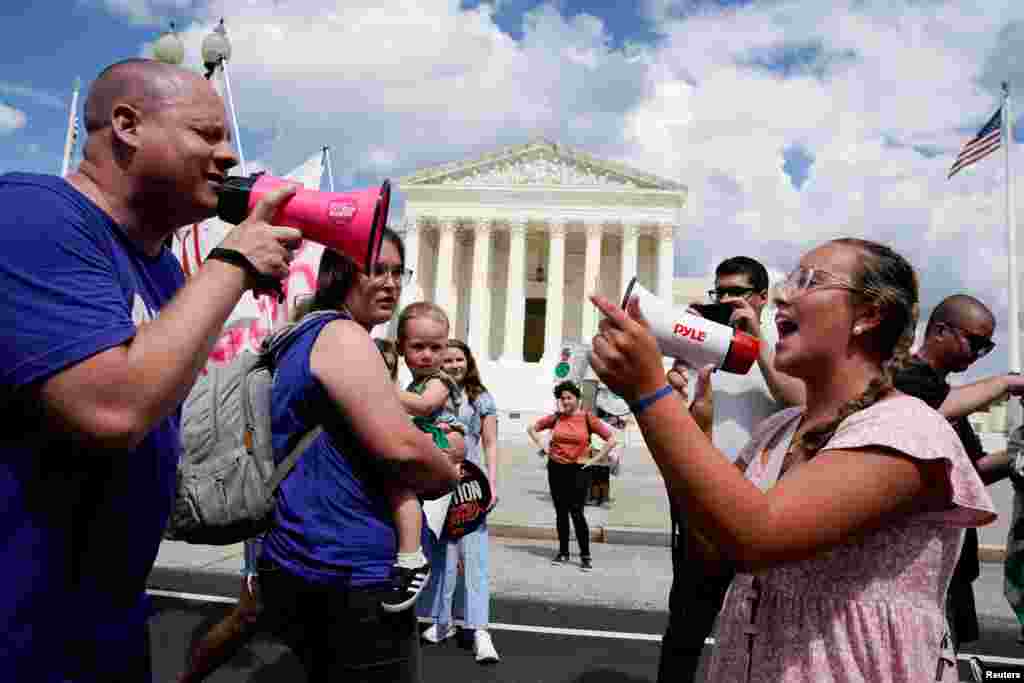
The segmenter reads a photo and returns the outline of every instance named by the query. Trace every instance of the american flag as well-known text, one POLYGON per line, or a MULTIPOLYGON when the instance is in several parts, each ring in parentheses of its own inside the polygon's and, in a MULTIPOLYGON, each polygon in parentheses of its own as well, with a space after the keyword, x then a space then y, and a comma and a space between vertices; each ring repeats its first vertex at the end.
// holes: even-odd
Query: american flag
POLYGON ((963 147, 949 172, 947 180, 962 169, 976 162, 1000 148, 1001 140, 1001 121, 1002 107, 1000 107, 975 137, 968 141, 963 147))

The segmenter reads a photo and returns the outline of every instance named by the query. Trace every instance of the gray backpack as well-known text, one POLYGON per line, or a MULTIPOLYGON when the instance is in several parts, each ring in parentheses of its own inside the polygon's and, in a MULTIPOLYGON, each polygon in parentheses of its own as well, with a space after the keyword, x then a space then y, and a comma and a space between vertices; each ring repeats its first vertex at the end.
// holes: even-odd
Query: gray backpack
POLYGON ((259 535, 267 529, 272 519, 276 489, 294 466, 298 458, 323 430, 320 425, 305 434, 282 462, 275 467, 271 436, 270 405, 276 358, 312 322, 328 317, 341 317, 336 312, 314 312, 265 339, 259 354, 243 353, 226 365, 208 368, 192 388, 182 407, 181 432, 182 454, 178 465, 176 498, 165 538, 193 543, 219 545, 233 544, 259 535))

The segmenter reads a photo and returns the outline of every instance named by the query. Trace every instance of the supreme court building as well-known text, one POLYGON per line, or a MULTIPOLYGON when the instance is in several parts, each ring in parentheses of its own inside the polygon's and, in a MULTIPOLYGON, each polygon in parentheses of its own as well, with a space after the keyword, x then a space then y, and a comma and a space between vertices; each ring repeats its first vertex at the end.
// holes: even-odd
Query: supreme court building
POLYGON ((673 296, 674 239, 687 211, 688 189, 680 183, 588 155, 582 151, 547 141, 537 141, 501 149, 478 158, 418 170, 396 182, 406 200, 404 224, 398 228, 405 240, 407 264, 414 270, 413 281, 404 289, 402 305, 425 299, 443 306, 452 321, 452 336, 467 341, 477 358, 483 378, 504 409, 531 409, 549 406, 554 369, 565 342, 588 341, 595 335, 599 314, 585 296, 594 291, 618 302, 634 274, 646 288, 671 300, 673 296))

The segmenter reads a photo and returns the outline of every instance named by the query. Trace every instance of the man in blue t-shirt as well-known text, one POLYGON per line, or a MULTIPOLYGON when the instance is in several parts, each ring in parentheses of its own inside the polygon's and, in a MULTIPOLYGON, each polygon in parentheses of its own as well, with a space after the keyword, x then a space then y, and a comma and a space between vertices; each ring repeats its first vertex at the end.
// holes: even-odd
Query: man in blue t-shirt
POLYGON ((0 583, 0 667, 7 682, 137 682, 150 679, 144 588, 173 504, 178 448, 179 407, 202 367, 229 313, 244 291, 284 278, 300 232, 266 222, 294 189, 269 195, 223 242, 224 260, 208 260, 188 284, 165 242, 175 229, 215 215, 218 185, 235 163, 223 103, 210 84, 197 74, 153 61, 133 59, 110 66, 93 82, 83 110, 87 138, 82 165, 66 178, 15 173, 0 176, 0 381, 8 428, 0 437, 0 561, 5 579, 0 583))

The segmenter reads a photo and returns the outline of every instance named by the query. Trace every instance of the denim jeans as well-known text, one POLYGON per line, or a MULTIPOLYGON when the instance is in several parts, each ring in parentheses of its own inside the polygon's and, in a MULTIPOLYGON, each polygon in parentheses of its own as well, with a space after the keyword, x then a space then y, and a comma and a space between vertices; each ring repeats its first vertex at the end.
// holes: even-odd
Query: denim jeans
POLYGON ((453 620, 453 604, 456 598, 456 586, 459 581, 457 564, 460 550, 464 559, 464 579, 465 629, 486 629, 489 623, 489 607, 490 599, 489 584, 488 531, 486 520, 480 527, 456 541, 434 543, 431 555, 431 577, 418 601, 417 609, 420 616, 429 618, 446 628, 453 620))

